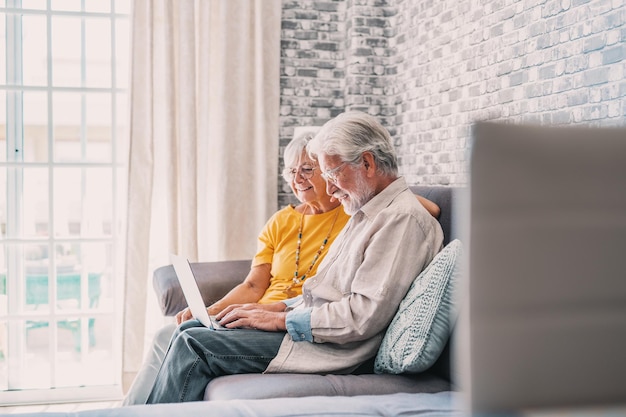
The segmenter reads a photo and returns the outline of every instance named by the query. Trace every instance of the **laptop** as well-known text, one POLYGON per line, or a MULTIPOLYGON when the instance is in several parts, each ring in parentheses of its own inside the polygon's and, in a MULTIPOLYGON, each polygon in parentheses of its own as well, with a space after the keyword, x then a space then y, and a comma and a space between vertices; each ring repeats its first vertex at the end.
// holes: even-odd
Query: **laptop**
POLYGON ((458 355, 462 385, 472 414, 505 413, 527 410, 575 409, 626 404, 626 204, 626 128, 546 127, 488 123, 474 125, 470 173, 469 236, 469 275, 466 281, 468 298, 462 314, 458 355))
POLYGON ((191 312, 196 319, 206 327, 215 330, 223 330, 227 328, 220 324, 214 317, 209 315, 203 300, 192 270, 188 261, 188 259, 174 254, 170 254, 170 260, 173 266, 182 290, 191 312))

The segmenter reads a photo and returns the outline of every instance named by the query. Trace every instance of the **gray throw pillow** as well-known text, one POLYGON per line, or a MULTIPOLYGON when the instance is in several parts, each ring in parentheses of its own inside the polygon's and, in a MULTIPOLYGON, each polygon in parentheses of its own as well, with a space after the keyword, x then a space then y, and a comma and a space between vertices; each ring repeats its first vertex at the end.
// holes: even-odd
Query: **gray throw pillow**
POLYGON ((453 298, 453 292, 460 270, 460 262, 462 247, 460 240, 454 240, 441 250, 413 282, 388 328, 375 359, 375 373, 415 373, 424 371, 434 364, 443 350, 449 338, 453 324, 458 313, 453 298))

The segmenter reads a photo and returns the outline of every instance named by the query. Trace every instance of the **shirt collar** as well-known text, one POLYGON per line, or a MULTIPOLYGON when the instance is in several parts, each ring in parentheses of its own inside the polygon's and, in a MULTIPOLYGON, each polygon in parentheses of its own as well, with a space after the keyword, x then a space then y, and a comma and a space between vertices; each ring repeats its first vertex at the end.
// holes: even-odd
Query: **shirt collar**
POLYGON ((374 218, 380 211, 389 206, 390 203, 401 193, 408 189, 405 179, 403 177, 399 177, 390 184, 361 207, 360 211, 369 218, 374 218))

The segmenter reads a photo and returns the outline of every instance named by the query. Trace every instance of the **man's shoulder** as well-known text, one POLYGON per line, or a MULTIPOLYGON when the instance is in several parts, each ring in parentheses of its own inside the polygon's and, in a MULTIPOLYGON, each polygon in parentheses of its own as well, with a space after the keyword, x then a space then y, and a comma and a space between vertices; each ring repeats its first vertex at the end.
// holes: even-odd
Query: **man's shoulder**
POLYGON ((390 206, 395 209, 395 207, 398 203, 397 198, 405 192, 411 193, 403 178, 399 177, 391 183, 376 195, 369 200, 361 209, 364 215, 370 218, 376 217, 380 212, 389 210, 390 206))
POLYGON ((419 201, 404 181, 401 183, 394 183, 397 187, 393 190, 393 194, 390 194, 390 199, 386 208, 391 211, 396 211, 399 213, 404 213, 418 216, 427 215, 432 218, 425 208, 419 201))
POLYGON ((389 206, 390 211, 393 211, 399 214, 403 214, 414 217, 421 223, 426 224, 438 224, 438 222, 419 201, 411 190, 407 188, 407 190, 400 192, 389 206))
POLYGON ((428 235, 434 234, 435 235, 443 234, 441 226, 438 220, 430 214, 426 208, 422 205, 411 190, 408 188, 400 192, 389 206, 390 212, 392 212, 396 215, 405 215, 414 218, 421 229, 428 235))

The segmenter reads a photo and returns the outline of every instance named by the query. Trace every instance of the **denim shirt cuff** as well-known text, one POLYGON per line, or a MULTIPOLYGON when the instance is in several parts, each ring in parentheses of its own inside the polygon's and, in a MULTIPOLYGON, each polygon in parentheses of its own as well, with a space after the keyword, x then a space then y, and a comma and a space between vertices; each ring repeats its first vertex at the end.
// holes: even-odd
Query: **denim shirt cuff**
POLYGON ((313 339, 311 327, 311 308, 303 308, 290 311, 287 315, 286 320, 286 327, 288 332, 292 338, 293 341, 298 342, 306 341, 313 342, 313 339))

